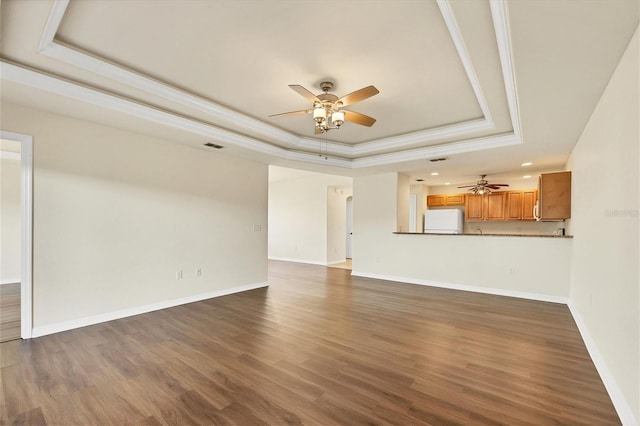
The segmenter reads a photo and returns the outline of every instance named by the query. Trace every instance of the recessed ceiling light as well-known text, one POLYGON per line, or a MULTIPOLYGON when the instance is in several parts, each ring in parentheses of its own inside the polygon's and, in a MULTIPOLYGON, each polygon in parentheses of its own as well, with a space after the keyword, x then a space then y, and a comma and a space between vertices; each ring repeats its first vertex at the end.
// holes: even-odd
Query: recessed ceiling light
POLYGON ((532 162, 524 162, 526 163, 522 163, 521 166, 525 167, 529 166, 533 164, 532 162))
POLYGON ((522 176, 524 179, 528 179, 531 178, 531 175, 526 175, 522 176))
POLYGON ((449 182, 447 182, 443 185, 449 185, 452 183, 449 182))
POLYGON ((431 176, 437 176, 440 174, 437 172, 433 172, 432 171, 431 176))

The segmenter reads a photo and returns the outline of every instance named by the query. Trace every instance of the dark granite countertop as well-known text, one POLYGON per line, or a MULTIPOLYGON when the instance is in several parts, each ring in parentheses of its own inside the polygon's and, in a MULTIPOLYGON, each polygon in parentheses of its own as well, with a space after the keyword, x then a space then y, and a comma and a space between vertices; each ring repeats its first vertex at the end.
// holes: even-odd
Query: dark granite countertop
POLYGON ((573 235, 565 235, 543 234, 507 234, 509 233, 501 234, 488 233, 482 234, 473 233, 457 234, 441 234, 435 233, 413 232, 393 232, 393 234, 404 235, 432 235, 455 236, 465 236, 484 237, 488 236, 497 237, 530 237, 545 238, 573 238, 573 235))

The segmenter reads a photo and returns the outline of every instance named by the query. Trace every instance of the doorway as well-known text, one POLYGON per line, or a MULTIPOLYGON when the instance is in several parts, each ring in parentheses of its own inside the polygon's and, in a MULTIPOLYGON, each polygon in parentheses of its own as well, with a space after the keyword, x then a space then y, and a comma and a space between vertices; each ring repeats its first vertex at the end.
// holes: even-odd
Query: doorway
POLYGON ((2 201, 3 213, 7 215, 4 219, 11 218, 9 221, 3 220, 2 259, 3 270, 0 293, 2 307, 7 308, 0 317, 1 340, 11 340, 15 338, 31 338, 32 334, 32 166, 32 137, 28 135, 0 131, 0 141, 2 145, 2 175, 2 201), (13 237, 15 241, 5 241, 5 237, 13 237))

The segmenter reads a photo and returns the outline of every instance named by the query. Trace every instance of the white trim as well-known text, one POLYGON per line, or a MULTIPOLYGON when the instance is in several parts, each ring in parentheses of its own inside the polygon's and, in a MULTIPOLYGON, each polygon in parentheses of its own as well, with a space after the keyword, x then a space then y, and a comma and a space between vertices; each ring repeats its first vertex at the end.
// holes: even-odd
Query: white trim
POLYGON ((617 383, 614 376, 609 370, 606 362, 598 349, 597 345, 591 336, 586 325, 581 316, 576 306, 569 299, 568 306, 584 342, 588 352, 610 397, 622 424, 630 426, 640 424, 640 419, 636 419, 633 412, 624 395, 617 383))
POLYGON ((42 52, 49 48, 54 41, 57 32, 69 3, 69 0, 54 0, 38 47, 38 52, 42 52))
MULTIPOLYGON (((54 39, 69 2, 68 0, 55 0, 40 41, 39 52, 48 56, 130 86, 198 110, 259 133, 263 136, 275 138, 281 143, 290 144, 307 149, 313 149, 318 142, 310 138, 302 138, 264 122, 221 106, 207 99, 192 94, 98 57, 73 46, 68 45, 54 39)), ((358 144, 352 146, 334 142, 326 142, 326 151, 332 155, 354 156, 432 141, 445 137, 461 136, 473 131, 495 128, 490 112, 480 84, 448 0, 438 0, 438 6, 484 116, 482 120, 474 120, 450 126, 446 126, 358 144)), ((515 136, 521 135, 518 115, 510 51, 509 34, 503 5, 501 1, 492 0, 491 6, 505 85, 515 136)), ((310 157, 301 161, 317 162, 310 157)), ((254 147, 240 144, 249 149, 261 150, 254 147)), ((339 167, 353 167, 347 163, 339 167)), ((380 157, 378 161, 384 161, 385 157, 380 157)), ((421 159, 418 156, 410 159, 421 159)))
POLYGON ((347 259, 345 258, 341 260, 331 261, 326 263, 327 266, 332 265, 344 263, 346 263, 347 259))
POLYGON ((510 34, 506 8, 508 7, 505 0, 490 0, 490 7, 492 15, 502 70, 503 77, 512 124, 513 130, 516 135, 521 139, 522 135, 519 114, 517 89, 511 51, 510 34))
POLYGON ((0 281, 0 286, 3 285, 20 284, 20 281, 12 280, 7 280, 9 281, 1 282, 0 281))
POLYGON ((493 122, 488 105, 482 91, 479 80, 471 61, 467 48, 456 21, 455 17, 451 8, 449 0, 437 0, 438 6, 455 46, 459 57, 462 63, 479 105, 486 120, 493 125, 493 122))
POLYGON ((322 262, 309 260, 305 259, 298 259, 281 257, 277 257, 269 256, 268 259, 271 260, 282 261, 298 263, 310 264, 314 265, 327 266, 326 262, 322 262))
POLYGON ((0 151, 0 159, 6 160, 19 161, 21 160, 21 154, 16 152, 2 151, 0 151))
POLYGON ((5 131, 0 131, 0 138, 21 143, 21 242, 22 246, 21 259, 21 338, 27 339, 32 337, 33 316, 32 305, 33 284, 32 280, 33 248, 32 249, 33 234, 33 140, 32 136, 5 131))
POLYGON ((152 304, 86 317, 33 328, 33 337, 39 337, 60 332, 87 326, 132 316, 204 300, 261 288, 268 287, 268 282, 263 282, 259 283, 243 285, 181 298, 159 302, 152 304))
POLYGON ((288 150, 230 131, 161 110, 117 96, 112 95, 10 63, 0 60, 0 68, 3 79, 40 89, 116 111, 123 112, 127 114, 217 140, 243 148, 286 159, 344 168, 361 168, 439 156, 456 154, 512 145, 522 143, 515 134, 505 134, 475 139, 471 139, 414 149, 353 159, 347 159, 331 156, 325 156, 310 152, 301 152, 288 150))
POLYGON ((568 297, 559 296, 517 291, 495 288, 474 286, 468 285, 433 281, 420 279, 409 277, 404 277, 380 274, 375 274, 356 271, 352 271, 352 276, 354 276, 412 284, 472 292, 518 298, 539 301, 563 304, 568 304, 568 297))
POLYGON ((512 133, 476 139, 470 139, 451 143, 396 152, 366 157, 357 158, 352 161, 352 168, 360 168, 388 164, 405 161, 450 155, 513 145, 520 144, 520 139, 512 133))

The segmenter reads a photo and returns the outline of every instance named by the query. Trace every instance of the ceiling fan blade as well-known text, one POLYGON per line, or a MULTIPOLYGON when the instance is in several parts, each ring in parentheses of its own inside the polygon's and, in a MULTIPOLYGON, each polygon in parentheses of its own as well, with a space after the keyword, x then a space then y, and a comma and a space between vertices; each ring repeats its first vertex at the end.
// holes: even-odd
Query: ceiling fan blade
POLYGON ((502 184, 490 184, 486 186, 488 188, 496 190, 496 189, 500 189, 500 188, 505 186, 509 186, 510 185, 502 184))
POLYGON ((279 118, 289 116, 293 116, 297 115, 308 114, 312 112, 314 110, 309 109, 307 110, 302 110, 289 112, 271 115, 268 117, 273 118, 279 118))
POLYGON ((365 126, 370 127, 377 121, 373 118, 360 113, 345 110, 341 110, 345 115, 345 120, 361 125, 365 126))
POLYGON ((352 104, 363 100, 373 96, 379 93, 378 89, 371 85, 346 95, 339 99, 336 103, 340 103, 344 106, 352 104))
POLYGON ((302 96, 306 98, 312 102, 321 102, 319 98, 311 92, 302 86, 300 85, 289 85, 290 88, 302 96))
POLYGON ((460 186, 457 188, 470 188, 478 186, 476 185, 469 185, 465 186, 460 186))

